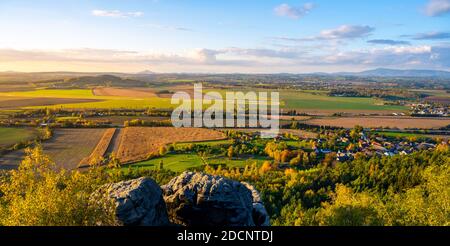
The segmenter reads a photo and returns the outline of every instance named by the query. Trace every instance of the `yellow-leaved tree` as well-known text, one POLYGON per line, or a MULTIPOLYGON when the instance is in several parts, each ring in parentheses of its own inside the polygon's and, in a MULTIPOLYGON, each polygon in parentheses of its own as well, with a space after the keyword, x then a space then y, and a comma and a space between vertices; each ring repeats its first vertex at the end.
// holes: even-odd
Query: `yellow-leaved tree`
POLYGON ((41 145, 24 150, 26 154, 18 169, 11 171, 8 175, 3 175, 0 184, 0 225, 28 226, 51 226, 62 225, 66 226, 79 225, 94 225, 99 221, 112 223, 114 220, 112 213, 108 213, 102 208, 89 205, 89 197, 91 193, 105 181, 95 170, 90 171, 86 173, 58 171, 55 166, 48 156, 44 154, 41 145))

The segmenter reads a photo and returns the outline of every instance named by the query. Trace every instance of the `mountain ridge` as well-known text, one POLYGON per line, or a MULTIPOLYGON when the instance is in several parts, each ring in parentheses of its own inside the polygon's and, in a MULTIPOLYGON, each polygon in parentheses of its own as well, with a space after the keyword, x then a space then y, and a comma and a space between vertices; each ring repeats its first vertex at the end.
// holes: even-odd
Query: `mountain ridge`
POLYGON ((378 68, 374 69, 358 72, 344 72, 332 73, 331 75, 357 76, 376 77, 439 77, 450 78, 450 72, 441 70, 436 70, 404 69, 406 70, 397 69, 378 68))

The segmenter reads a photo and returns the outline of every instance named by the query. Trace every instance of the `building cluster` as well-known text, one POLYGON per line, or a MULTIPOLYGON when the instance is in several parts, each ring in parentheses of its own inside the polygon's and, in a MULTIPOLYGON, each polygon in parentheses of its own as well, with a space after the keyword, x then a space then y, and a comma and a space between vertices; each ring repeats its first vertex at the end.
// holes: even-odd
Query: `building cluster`
MULTIPOLYGON (((337 150, 333 150, 316 147, 314 147, 314 151, 318 154, 328 154, 336 151, 336 160, 341 162, 351 160, 353 160, 358 153, 364 154, 364 155, 369 157, 374 156, 383 156, 406 155, 411 154, 412 152, 436 148, 436 144, 431 139, 417 140, 413 140, 411 141, 404 138, 389 138, 373 135, 369 137, 364 133, 360 133, 360 137, 355 144, 351 142, 348 135, 337 138, 336 143, 336 146, 343 146, 337 150)), ((320 142, 326 141, 323 139, 318 139, 318 146, 320 146, 320 142)))
POLYGON ((442 117, 448 117, 449 115, 450 107, 448 106, 433 104, 413 104, 411 108, 411 114, 414 115, 442 117))

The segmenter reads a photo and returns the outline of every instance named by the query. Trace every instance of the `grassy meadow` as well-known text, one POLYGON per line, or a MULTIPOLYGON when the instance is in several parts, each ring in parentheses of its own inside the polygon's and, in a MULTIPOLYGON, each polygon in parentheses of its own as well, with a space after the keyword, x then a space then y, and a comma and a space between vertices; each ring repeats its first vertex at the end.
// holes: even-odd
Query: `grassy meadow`
POLYGON ((10 128, 0 127, 0 147, 7 147, 15 144, 20 142, 32 139, 36 136, 36 131, 32 129, 24 128, 10 128))
POLYGON ((150 170, 154 170, 158 169, 161 162, 163 163, 163 168, 169 170, 176 172, 182 172, 186 170, 195 169, 200 169, 207 164, 214 166, 220 165, 225 167, 232 168, 238 167, 241 168, 245 167, 247 165, 252 165, 255 161, 259 167, 262 163, 269 159, 262 157, 258 156, 254 157, 234 159, 230 159, 222 156, 212 157, 207 158, 203 159, 195 153, 191 154, 168 154, 163 157, 153 159, 128 165, 123 166, 121 169, 125 171, 131 169, 150 170))

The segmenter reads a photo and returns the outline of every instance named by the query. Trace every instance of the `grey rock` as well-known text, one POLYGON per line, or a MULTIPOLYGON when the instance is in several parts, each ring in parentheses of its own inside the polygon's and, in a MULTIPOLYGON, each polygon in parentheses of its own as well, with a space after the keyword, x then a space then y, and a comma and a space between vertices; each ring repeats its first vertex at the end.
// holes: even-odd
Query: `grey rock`
POLYGON ((253 214, 254 210, 253 202, 256 198, 252 195, 252 191, 243 184, 223 177, 190 172, 186 172, 173 179, 166 185, 162 187, 166 204, 171 222, 182 225, 189 226, 254 226, 259 224, 255 223, 253 214))
POLYGON ((133 226, 162 226, 170 224, 165 204, 163 199, 161 187, 154 181, 147 178, 140 178, 133 180, 125 181, 117 183, 105 185, 91 195, 91 201, 103 204, 111 204, 111 208, 115 216, 115 220, 114 224, 118 225, 133 226))
POLYGON ((259 192, 251 185, 245 182, 241 182, 243 185, 251 191, 253 200, 253 209, 252 214, 254 222, 256 226, 270 226, 270 217, 267 212, 263 203, 259 192))

